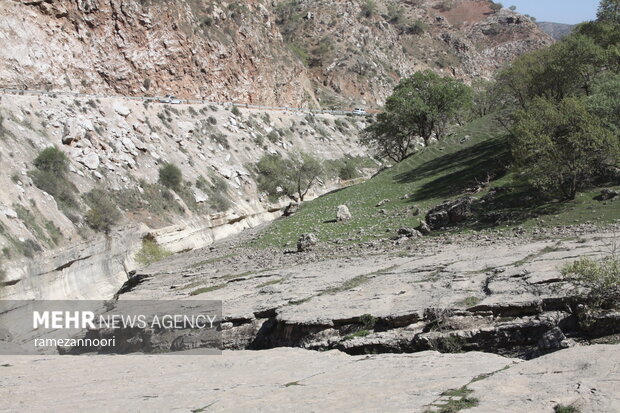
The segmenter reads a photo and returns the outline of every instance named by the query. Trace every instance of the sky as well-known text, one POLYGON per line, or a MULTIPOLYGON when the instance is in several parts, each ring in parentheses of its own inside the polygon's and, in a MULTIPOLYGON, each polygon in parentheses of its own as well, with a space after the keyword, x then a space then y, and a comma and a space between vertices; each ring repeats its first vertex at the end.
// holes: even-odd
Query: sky
POLYGON ((581 22, 595 19, 598 6, 600 0, 502 0, 501 3, 506 7, 513 5, 517 6, 517 11, 523 14, 528 14, 534 17, 539 21, 543 21, 559 23, 576 24, 581 22))

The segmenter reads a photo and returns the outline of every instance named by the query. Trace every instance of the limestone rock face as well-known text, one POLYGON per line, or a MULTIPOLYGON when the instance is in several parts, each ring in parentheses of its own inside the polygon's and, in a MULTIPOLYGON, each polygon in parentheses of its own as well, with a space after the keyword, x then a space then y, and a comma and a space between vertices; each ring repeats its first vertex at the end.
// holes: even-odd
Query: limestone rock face
POLYGON ((350 220, 352 218, 352 214, 350 213, 349 208, 345 205, 340 205, 337 207, 336 216, 336 221, 341 222, 350 220))
MULTIPOLYGON (((490 78, 496 70, 517 56, 549 44, 553 40, 525 16, 506 10, 493 13, 487 0, 459 0, 450 11, 436 10, 433 1, 401 2, 401 22, 392 21, 389 0, 376 0, 376 13, 367 17, 361 12, 365 1, 335 2, 298 2, 293 10, 275 2, 239 1, 233 9, 214 1, 202 7, 189 0, 170 2, 148 2, 135 0, 87 1, 4 1, 0 6, 0 62, 0 83, 7 87, 25 86, 32 89, 72 90, 84 93, 144 96, 175 95, 180 98, 202 99, 297 107, 321 104, 324 94, 333 94, 364 105, 379 106, 391 92, 399 76, 408 76, 419 70, 429 69, 461 79, 490 78), (303 63, 287 45, 293 42, 309 56, 307 64, 303 63), (426 26, 423 34, 411 23, 417 20, 426 26), (300 25, 294 16, 307 16, 300 25)), ((119 107, 118 116, 128 117, 127 109, 119 107)))
POLYGON ((466 410, 473 413, 495 413, 552 412, 556 405, 574 405, 585 413, 606 413, 620 411, 620 397, 617 391, 619 353, 617 345, 596 345, 587 347, 580 346, 528 361, 517 360, 487 353, 443 354, 433 351, 411 354, 379 354, 352 356, 336 351, 320 352, 289 348, 280 348, 262 351, 224 351, 221 356, 187 355, 175 357, 157 355, 75 356, 67 364, 67 356, 0 356, 7 373, 2 378, 3 385, 0 389, 4 409, 14 412, 43 411, 58 407, 66 411, 93 411, 93 406, 100 402, 101 392, 117 395, 105 401, 105 410, 114 412, 147 410, 151 411, 196 410, 208 405, 213 412, 259 411, 280 412, 303 411, 340 412, 358 411, 373 412, 387 411, 396 413, 428 410, 443 402, 442 393, 465 386, 474 392, 469 396, 478 399, 478 405, 466 410), (70 391, 69 384, 74 387, 77 381, 81 386, 81 392, 70 391), (65 380, 51 380, 62 370, 65 380), (126 385, 126 377, 137 377, 130 386, 126 385), (214 390, 205 393, 203 386, 214 390), (159 397, 143 397, 152 393, 159 397), (87 370, 97 373, 84 375, 87 370), (33 385, 39 390, 33 394, 33 385))

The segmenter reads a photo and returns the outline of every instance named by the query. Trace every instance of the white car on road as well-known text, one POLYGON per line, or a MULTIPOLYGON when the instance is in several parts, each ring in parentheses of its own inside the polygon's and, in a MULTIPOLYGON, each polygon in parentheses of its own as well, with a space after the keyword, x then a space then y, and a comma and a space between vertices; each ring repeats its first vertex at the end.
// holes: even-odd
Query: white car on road
POLYGON ((161 103, 176 104, 180 104, 181 102, 181 100, 177 99, 175 96, 171 95, 167 95, 163 98, 160 98, 159 101, 161 103))
POLYGON ((355 115, 362 116, 368 115, 367 114, 367 112, 362 108, 355 108, 352 113, 355 115))

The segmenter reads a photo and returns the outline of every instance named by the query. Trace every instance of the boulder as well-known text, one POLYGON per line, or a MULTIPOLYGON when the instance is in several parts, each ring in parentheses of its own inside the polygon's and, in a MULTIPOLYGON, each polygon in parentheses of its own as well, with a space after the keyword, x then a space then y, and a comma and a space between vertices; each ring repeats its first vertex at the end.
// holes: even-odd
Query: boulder
POLYGON ((451 201, 447 201, 435 207, 429 211, 426 217, 426 222, 432 231, 434 230, 442 228, 462 222, 468 219, 471 214, 471 209, 473 201, 473 197, 464 197, 451 201))
POLYGON ((287 217, 292 215, 296 213, 298 211, 299 207, 299 203, 295 202, 290 202, 283 210, 283 216, 287 217))
POLYGON ((132 140, 128 137, 123 137, 121 140, 122 146, 124 147, 125 151, 133 154, 136 153, 136 148, 132 140))
POLYGON ((95 170, 99 167, 100 163, 100 159, 98 155, 94 152, 90 152, 77 160, 84 165, 89 169, 91 170, 95 170))
POLYGON ((351 220, 352 216, 347 206, 345 205, 340 205, 337 207, 336 216, 336 221, 340 222, 341 221, 346 221, 351 220))
POLYGON ((300 237, 297 242, 297 251, 300 252, 307 252, 311 250, 318 242, 318 239, 315 234, 309 233, 308 234, 304 234, 300 235, 300 237))
POLYGON ((120 116, 127 117, 131 112, 131 110, 125 106, 120 103, 116 103, 114 106, 114 108, 115 112, 119 114, 120 116))
POLYGON ((1 205, 0 206, 0 213, 1 213, 8 218, 15 219, 19 218, 18 217, 17 213, 12 209, 8 207, 1 205))
POLYGON ((193 188, 193 192, 194 198, 196 203, 201 203, 205 202, 209 199, 208 195, 198 188, 193 188))
POLYGON ((432 210, 427 214, 426 218, 426 222, 430 229, 435 230, 449 226, 450 222, 449 215, 446 210, 432 210))
POLYGON ((68 131, 64 131, 67 132, 62 136, 61 141, 64 145, 70 145, 74 142, 78 140, 79 140, 79 136, 76 135, 78 134, 69 133, 68 131))
POLYGON ((610 189, 602 189, 598 199, 602 201, 609 200, 613 200, 619 197, 620 196, 620 192, 618 190, 610 189))
POLYGON ((380 207, 390 202, 390 200, 388 199, 385 199, 381 200, 378 204, 377 202, 376 207, 380 207))
POLYGON ((423 235, 428 235, 431 231, 431 229, 429 225, 424 221, 423 220, 417 228, 416 226, 416 230, 420 232, 423 235))
POLYGON ((542 335, 538 342, 538 349, 543 353, 548 353, 567 348, 574 346, 574 342, 568 339, 558 327, 554 327, 542 335))

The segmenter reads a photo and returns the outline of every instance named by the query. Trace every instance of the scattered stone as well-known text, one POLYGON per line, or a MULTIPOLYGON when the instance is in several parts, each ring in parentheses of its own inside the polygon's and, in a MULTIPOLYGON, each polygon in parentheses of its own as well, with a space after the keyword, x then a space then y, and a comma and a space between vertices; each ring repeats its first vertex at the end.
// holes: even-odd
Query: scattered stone
POLYGON ((313 233, 309 233, 307 234, 302 234, 298 240, 297 243, 297 251, 300 252, 307 252, 311 250, 318 242, 318 238, 313 233))
POLYGON ((419 231, 413 228, 408 228, 402 227, 404 228, 400 228, 397 230, 397 234, 405 236, 409 238, 414 238, 421 237, 422 235, 419 231))
POLYGON ((338 222, 342 222, 350 220, 352 216, 347 206, 343 204, 344 205, 340 205, 337 207, 336 216, 336 221, 338 222))
POLYGON ((376 207, 380 207, 385 205, 386 204, 390 202, 390 200, 388 199, 384 199, 382 200, 378 203, 377 203, 376 207))
POLYGON ((132 153, 132 154, 136 152, 136 148, 133 142, 130 138, 126 137, 123 137, 121 141, 123 146, 126 150, 127 152, 132 153))
POLYGON ((410 238, 406 236, 401 236, 396 238, 393 243, 395 245, 401 245, 409 240, 410 238))

